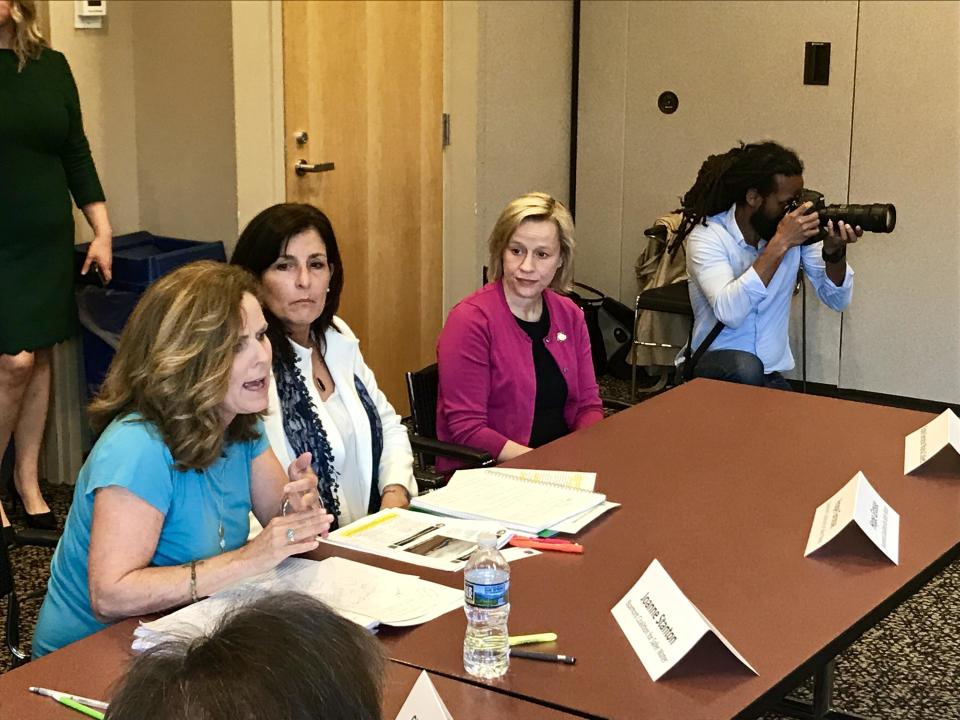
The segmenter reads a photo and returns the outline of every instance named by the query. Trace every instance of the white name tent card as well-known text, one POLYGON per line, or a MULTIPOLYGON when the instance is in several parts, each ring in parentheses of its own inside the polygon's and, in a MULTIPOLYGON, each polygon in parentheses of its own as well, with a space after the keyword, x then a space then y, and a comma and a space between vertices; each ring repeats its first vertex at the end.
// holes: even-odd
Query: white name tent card
POLYGON ((858 472, 841 490, 817 508, 804 555, 808 556, 834 539, 850 524, 855 524, 893 563, 898 564, 899 536, 899 514, 890 507, 870 484, 862 472, 858 472))
POLYGON ((426 671, 422 671, 397 716, 395 720, 453 720, 452 716, 448 710, 426 671))
POLYGON ((922 427, 906 436, 905 441, 904 464, 904 474, 911 473, 948 446, 952 447, 955 452, 960 453, 960 418, 948 409, 922 427))
POLYGON ((659 562, 655 558, 637 582, 613 608, 612 613, 652 680, 657 681, 683 658, 709 633, 715 635, 731 653, 753 673, 758 673, 750 664, 682 592, 659 562))

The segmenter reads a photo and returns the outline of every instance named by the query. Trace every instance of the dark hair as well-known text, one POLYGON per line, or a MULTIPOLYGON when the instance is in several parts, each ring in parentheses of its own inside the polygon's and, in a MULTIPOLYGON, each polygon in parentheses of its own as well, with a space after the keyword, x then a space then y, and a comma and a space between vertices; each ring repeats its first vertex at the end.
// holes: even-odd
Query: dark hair
POLYGON ((177 639, 162 643, 134 660, 109 706, 106 716, 109 720, 236 720, 380 720, 385 657, 378 641, 367 630, 340 616, 317 599, 299 592, 269 594, 227 614, 208 635, 193 640, 177 639))
POLYGON ((747 190, 754 189, 766 197, 775 189, 775 175, 794 176, 802 174, 803 164, 795 152, 775 142, 767 141, 759 143, 741 144, 722 154, 709 156, 701 166, 694 184, 683 197, 681 211, 683 215, 674 243, 678 243, 700 222, 706 223, 707 217, 729 209, 733 204, 745 202, 747 190))
MULTIPOLYGON (((343 266, 331 222, 325 214, 313 205, 297 203, 280 203, 263 210, 250 221, 240 235, 230 263, 247 268, 260 278, 285 250, 287 242, 294 236, 312 228, 318 232, 325 245, 328 263, 331 267, 331 277, 323 311, 311 326, 311 332, 323 351, 324 335, 338 309, 344 281, 343 266)), ((274 354, 279 356, 285 363, 292 363, 295 357, 283 325, 264 302, 263 312, 268 324, 268 336, 272 344, 274 354)))

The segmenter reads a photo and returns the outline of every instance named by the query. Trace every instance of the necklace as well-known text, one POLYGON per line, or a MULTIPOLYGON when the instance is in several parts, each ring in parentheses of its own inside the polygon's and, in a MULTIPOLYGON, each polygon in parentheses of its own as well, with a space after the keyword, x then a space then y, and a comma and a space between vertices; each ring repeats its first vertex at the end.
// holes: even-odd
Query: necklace
MULTIPOLYGON (((225 457, 221 457, 220 461, 224 465, 220 470, 219 476, 215 482, 212 475, 207 469, 202 471, 208 486, 211 490, 211 494, 216 489, 217 495, 216 499, 218 510, 218 523, 217 532, 219 549, 221 553, 225 552, 226 547, 224 517, 224 495, 220 483, 226 470, 226 461, 225 457)), ((212 470, 216 463, 209 468, 212 470)))

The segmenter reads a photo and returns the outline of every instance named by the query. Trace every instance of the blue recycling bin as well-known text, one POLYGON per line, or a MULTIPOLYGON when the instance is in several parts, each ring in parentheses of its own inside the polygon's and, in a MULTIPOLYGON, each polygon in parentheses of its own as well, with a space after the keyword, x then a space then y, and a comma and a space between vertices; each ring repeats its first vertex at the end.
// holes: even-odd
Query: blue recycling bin
POLYGON ((157 236, 145 230, 113 238, 113 278, 107 287, 101 286, 95 272, 79 276, 89 245, 83 244, 75 246, 75 260, 79 281, 76 294, 81 331, 83 357, 88 398, 93 397, 104 379, 118 344, 121 332, 141 295, 152 282, 184 264, 205 259, 226 261, 223 242, 212 243, 157 236))

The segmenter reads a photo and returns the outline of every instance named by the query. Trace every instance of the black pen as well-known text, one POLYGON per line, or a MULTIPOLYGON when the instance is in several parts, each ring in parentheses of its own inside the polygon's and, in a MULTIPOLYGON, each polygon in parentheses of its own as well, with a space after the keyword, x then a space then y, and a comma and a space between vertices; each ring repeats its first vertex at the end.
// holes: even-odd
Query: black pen
POLYGON ((443 527, 443 523, 440 523, 426 528, 404 539, 391 544, 388 548, 397 548, 410 543, 422 536, 443 527))
POLYGON ((516 657, 572 665, 576 663, 576 657, 566 655, 520 650, 510 647, 510 657, 516 657))

